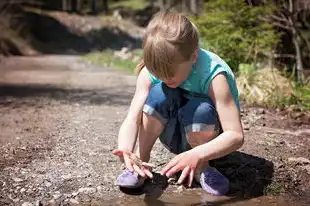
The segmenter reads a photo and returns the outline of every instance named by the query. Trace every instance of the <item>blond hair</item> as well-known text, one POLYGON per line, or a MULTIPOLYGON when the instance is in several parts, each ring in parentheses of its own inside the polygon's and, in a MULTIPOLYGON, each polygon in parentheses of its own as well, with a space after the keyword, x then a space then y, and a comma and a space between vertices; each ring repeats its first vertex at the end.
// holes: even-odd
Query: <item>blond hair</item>
POLYGON ((170 78, 174 76, 175 72, 175 65, 189 60, 198 47, 198 31, 194 24, 184 15, 178 13, 168 12, 160 12, 153 17, 146 29, 143 40, 143 59, 137 67, 135 72, 139 73, 145 65, 149 72, 161 79, 164 78, 170 78))

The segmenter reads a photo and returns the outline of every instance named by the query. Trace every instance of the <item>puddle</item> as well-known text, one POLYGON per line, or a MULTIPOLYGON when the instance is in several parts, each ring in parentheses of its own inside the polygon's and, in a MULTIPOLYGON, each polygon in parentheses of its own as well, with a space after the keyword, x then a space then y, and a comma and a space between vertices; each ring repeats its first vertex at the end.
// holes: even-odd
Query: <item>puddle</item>
POLYGON ((115 205, 138 206, 149 206, 147 205, 156 206, 170 206, 174 205, 183 206, 216 206, 220 205, 227 206, 256 206, 260 205, 273 206, 306 206, 306 204, 286 200, 282 197, 264 196, 259 197, 250 199, 242 199, 239 197, 228 197, 224 196, 220 197, 209 195, 202 192, 185 191, 181 193, 167 193, 162 195, 157 199, 153 197, 147 195, 143 197, 126 195, 122 197, 112 200, 108 202, 104 202, 104 205, 115 205))

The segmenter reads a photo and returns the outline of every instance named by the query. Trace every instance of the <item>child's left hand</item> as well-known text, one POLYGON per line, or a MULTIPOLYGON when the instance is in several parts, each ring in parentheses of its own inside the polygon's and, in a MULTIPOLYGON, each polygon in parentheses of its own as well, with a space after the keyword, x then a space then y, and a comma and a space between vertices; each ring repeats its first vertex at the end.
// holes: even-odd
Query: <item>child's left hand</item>
POLYGON ((177 172, 182 170, 182 173, 178 181, 179 184, 183 184, 182 183, 188 175, 189 176, 188 181, 188 186, 191 187, 194 176, 194 173, 199 164, 200 160, 199 156, 197 155, 193 149, 188 151, 187 151, 180 154, 174 157, 165 167, 161 172, 161 175, 165 175, 169 177, 173 175, 177 172))

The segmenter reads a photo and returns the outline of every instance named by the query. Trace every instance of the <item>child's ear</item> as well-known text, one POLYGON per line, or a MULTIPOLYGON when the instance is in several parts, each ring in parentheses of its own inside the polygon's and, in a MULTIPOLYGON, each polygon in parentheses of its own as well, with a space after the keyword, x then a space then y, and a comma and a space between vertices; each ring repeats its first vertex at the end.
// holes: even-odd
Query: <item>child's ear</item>
POLYGON ((194 65, 197 61, 199 55, 198 54, 198 49, 196 50, 195 51, 193 55, 193 63, 194 65))

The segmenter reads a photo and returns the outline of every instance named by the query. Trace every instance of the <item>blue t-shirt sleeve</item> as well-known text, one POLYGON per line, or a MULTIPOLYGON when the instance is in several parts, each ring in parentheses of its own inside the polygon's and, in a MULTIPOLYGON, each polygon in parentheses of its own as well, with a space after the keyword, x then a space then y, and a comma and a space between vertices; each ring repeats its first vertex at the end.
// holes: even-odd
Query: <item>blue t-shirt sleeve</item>
POLYGON ((148 75, 152 85, 156 84, 162 81, 158 79, 148 71, 147 70, 148 74, 148 75))
POLYGON ((224 74, 226 77, 227 79, 227 74, 226 70, 220 65, 219 64, 215 65, 213 69, 210 71, 212 71, 210 75, 209 75, 207 79, 204 80, 203 85, 203 92, 204 94, 208 94, 209 92, 209 88, 212 81, 216 76, 220 74, 224 74))

